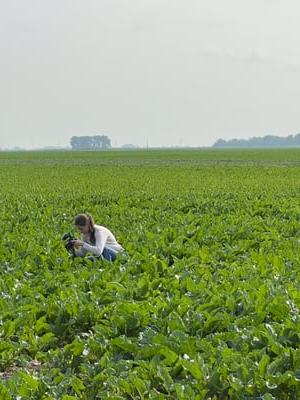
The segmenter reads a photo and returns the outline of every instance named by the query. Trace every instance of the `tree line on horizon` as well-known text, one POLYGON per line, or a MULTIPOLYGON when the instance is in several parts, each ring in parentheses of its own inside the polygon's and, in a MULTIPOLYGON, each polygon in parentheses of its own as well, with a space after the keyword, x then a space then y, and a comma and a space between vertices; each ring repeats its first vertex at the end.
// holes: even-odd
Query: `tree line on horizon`
POLYGON ((219 148, 225 148, 223 147, 232 148, 242 148, 247 147, 247 148, 251 147, 255 148, 256 147, 300 147, 300 133, 294 135, 290 135, 286 137, 281 137, 272 135, 268 135, 261 137, 254 137, 247 139, 228 139, 230 140, 219 139, 214 143, 212 147, 219 148))
POLYGON ((71 148, 74 150, 89 150, 110 149, 111 147, 111 141, 109 137, 105 135, 96 135, 94 136, 73 136, 70 141, 71 148))

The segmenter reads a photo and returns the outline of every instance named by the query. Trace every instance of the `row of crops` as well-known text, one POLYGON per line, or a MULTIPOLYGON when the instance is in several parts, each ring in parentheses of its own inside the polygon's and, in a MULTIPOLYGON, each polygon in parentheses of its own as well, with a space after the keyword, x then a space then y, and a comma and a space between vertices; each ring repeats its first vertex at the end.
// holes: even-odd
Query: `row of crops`
POLYGON ((0 400, 143 399, 265 399, 300 399, 300 293, 299 289, 300 219, 300 150, 236 151, 199 151, 73 152, 46 152, 0 153, 0 295, 0 400), (91 212, 97 222, 110 228, 128 252, 128 258, 120 258, 114 263, 69 258, 60 239, 62 234, 73 230, 72 219, 79 212, 91 212))

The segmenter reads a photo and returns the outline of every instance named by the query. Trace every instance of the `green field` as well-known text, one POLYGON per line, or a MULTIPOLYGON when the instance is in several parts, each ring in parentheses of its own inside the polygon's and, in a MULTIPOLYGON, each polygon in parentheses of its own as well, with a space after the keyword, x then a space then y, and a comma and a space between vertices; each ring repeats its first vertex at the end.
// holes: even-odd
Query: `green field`
POLYGON ((96 399, 237 399, 300 399, 300 271, 300 149, 283 150, 170 150, 86 152, 0 152, 0 275, 0 400, 96 399), (73 217, 80 212, 90 212, 97 223, 109 227, 128 252, 128 259, 121 258, 112 264, 105 261, 94 263, 88 260, 69 258, 60 239, 62 234, 69 231, 75 233, 72 225, 73 217))

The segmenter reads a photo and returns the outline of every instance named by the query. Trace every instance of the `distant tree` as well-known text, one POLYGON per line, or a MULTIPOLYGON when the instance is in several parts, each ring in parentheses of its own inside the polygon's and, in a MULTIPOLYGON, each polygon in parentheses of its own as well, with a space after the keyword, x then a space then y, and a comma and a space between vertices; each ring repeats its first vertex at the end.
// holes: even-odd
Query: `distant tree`
POLYGON ((293 144, 297 146, 300 146, 300 133, 299 133, 295 135, 293 139, 293 144))
POLYGON ((106 136, 102 136, 99 135, 95 136, 93 142, 94 148, 99 148, 106 149, 111 148, 111 143, 110 139, 106 136))
POLYGON ((70 141, 70 144, 73 150, 88 150, 93 149, 91 150, 107 149, 111 148, 111 141, 108 136, 102 135, 98 135, 94 136, 73 136, 70 141))
POLYGON ((214 143, 213 147, 226 147, 227 142, 225 142, 227 141, 223 139, 219 139, 214 143))

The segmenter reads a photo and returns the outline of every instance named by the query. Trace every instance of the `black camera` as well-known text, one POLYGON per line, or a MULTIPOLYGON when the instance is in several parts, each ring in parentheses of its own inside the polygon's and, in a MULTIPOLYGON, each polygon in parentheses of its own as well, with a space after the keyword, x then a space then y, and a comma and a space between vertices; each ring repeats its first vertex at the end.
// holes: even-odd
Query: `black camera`
POLYGON ((78 240, 70 233, 66 233, 60 238, 64 241, 64 245, 67 251, 73 255, 75 255, 75 253, 73 241, 76 240, 78 240))

